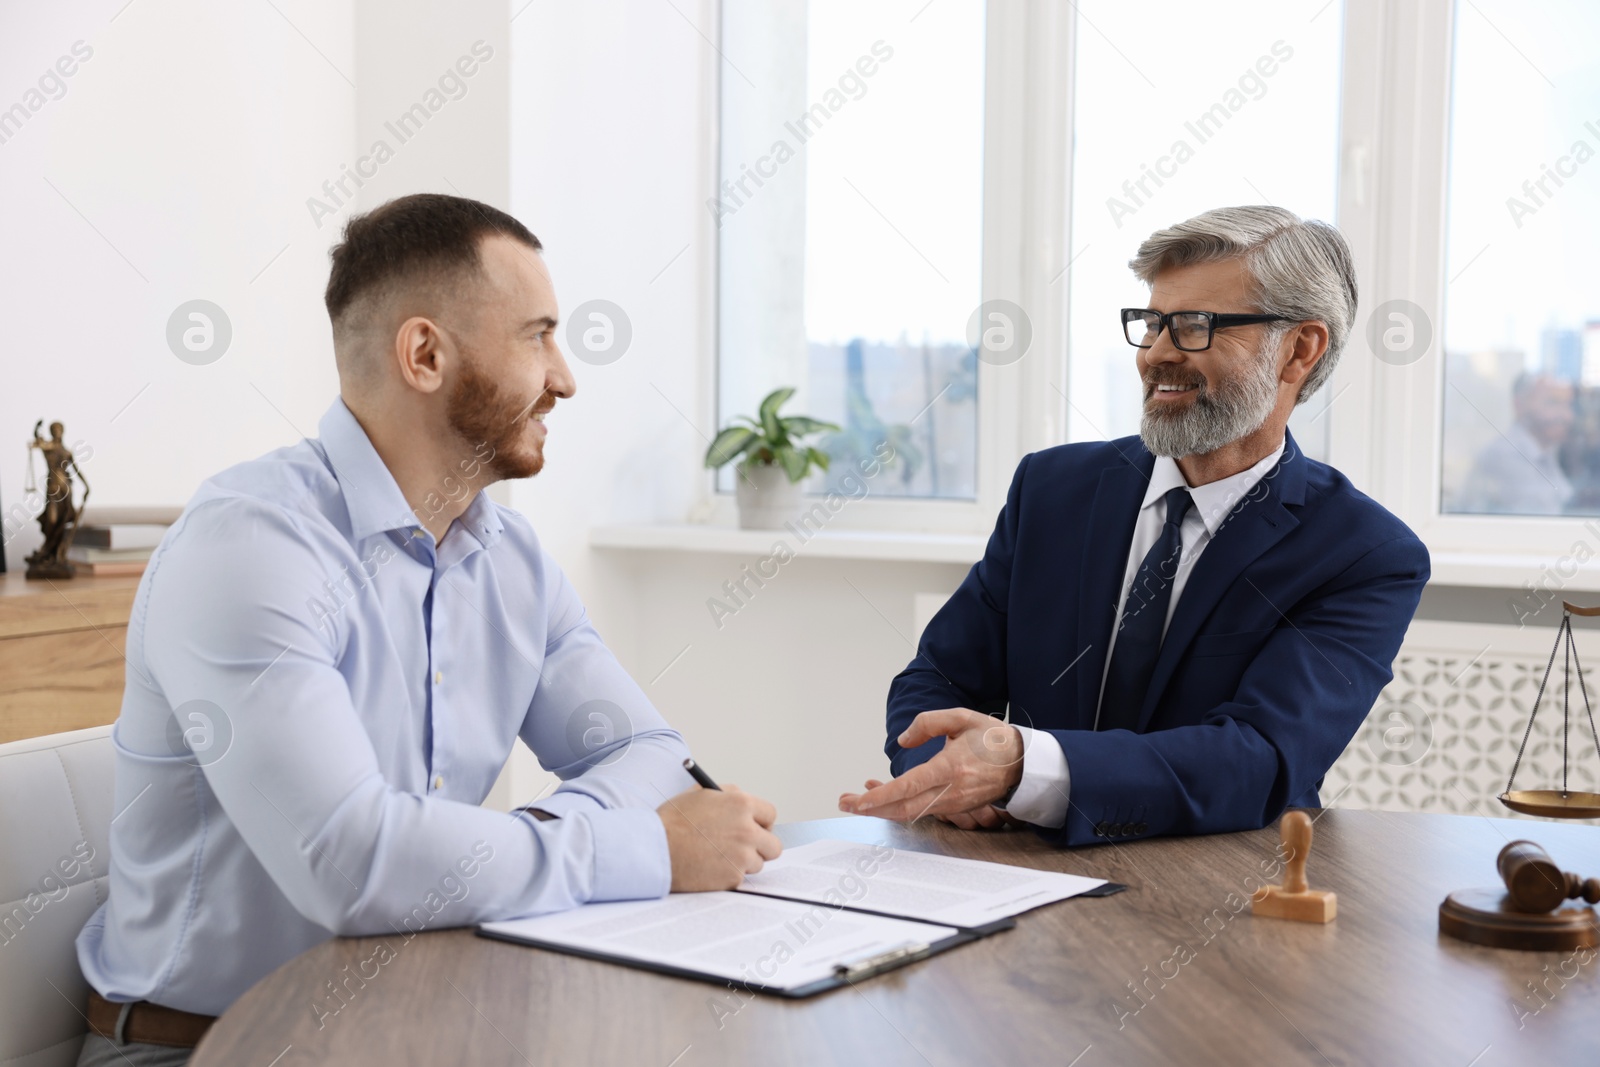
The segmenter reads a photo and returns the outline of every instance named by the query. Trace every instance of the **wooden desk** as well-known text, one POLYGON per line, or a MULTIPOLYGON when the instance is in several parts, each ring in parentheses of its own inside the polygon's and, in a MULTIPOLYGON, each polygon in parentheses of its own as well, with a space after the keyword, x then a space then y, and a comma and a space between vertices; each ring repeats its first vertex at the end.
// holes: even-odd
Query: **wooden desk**
POLYGON ((830 836, 1097 875, 1127 883, 1130 891, 1108 898, 1065 901, 1022 916, 1016 929, 813 1000, 739 999, 718 986, 478 938, 461 929, 390 940, 397 955, 319 1030, 314 1008, 344 967, 372 958, 380 939, 340 939, 312 948, 254 986, 213 1027, 192 1061, 193 1067, 241 1064, 607 1064, 686 1067, 708 1064, 1045 1064, 1086 1067, 1114 1064, 1439 1064, 1454 1067, 1595 1062, 1600 1045, 1600 958, 1566 964, 1567 983, 1553 977, 1567 954, 1484 949, 1437 935, 1436 905, 1452 889, 1495 883, 1494 858, 1508 837, 1533 836, 1567 869, 1600 871, 1600 833, 1593 827, 1519 822, 1467 816, 1328 810, 1317 820, 1309 873, 1313 886, 1339 892, 1339 917, 1326 927, 1233 915, 1229 893, 1245 895, 1278 843, 1275 830, 1056 852, 1027 832, 966 833, 926 819, 910 829, 859 817, 783 826, 789 845, 830 836), (1526 983, 1549 982, 1542 1002, 1526 983))
POLYGON ((139 577, 80 577, 69 580, 26 580, 20 571, 0 575, 0 743, 14 740, 111 723, 119 713, 124 683, 124 641, 139 577))

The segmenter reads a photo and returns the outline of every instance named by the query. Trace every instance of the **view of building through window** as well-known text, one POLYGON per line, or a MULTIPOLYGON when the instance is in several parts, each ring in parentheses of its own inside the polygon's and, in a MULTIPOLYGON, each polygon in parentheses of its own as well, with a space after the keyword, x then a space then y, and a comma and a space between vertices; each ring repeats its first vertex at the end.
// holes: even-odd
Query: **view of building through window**
MULTIPOLYGON (((977 361, 966 337, 968 320, 981 301, 985 17, 983 1, 813 0, 806 4, 724 4, 721 49, 727 59, 721 82, 720 196, 709 205, 719 230, 718 425, 755 410, 762 396, 782 385, 800 390, 785 410, 836 423, 842 429, 818 442, 835 458, 831 474, 813 476, 811 488, 826 489, 886 442, 897 457, 873 483, 874 494, 961 499, 976 497, 977 361)), ((732 488, 732 472, 723 472, 722 488, 732 488)))
POLYGON ((1442 511, 1531 515, 1600 514, 1600 289, 1594 264, 1600 237, 1600 68, 1593 44, 1600 39, 1600 7, 1585 0, 1558 0, 1533 6, 1504 0, 1473 0, 1457 7, 1451 107, 1444 352, 1442 511))

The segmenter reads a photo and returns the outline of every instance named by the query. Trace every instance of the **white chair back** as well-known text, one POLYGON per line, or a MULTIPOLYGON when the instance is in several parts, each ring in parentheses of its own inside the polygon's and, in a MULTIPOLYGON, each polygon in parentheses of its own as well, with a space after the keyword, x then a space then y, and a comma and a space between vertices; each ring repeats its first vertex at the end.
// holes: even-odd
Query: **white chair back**
POLYGON ((89 990, 77 962, 74 939, 106 895, 108 878, 108 836, 112 813, 113 752, 110 725, 0 744, 0 1065, 7 1067, 68 1067, 75 1063, 88 1027, 84 1016, 89 990))

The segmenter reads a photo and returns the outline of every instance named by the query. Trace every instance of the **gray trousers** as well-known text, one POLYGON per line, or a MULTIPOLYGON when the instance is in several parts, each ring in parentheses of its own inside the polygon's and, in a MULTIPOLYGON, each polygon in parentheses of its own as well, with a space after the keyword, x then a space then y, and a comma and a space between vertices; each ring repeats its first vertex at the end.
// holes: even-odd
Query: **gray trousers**
POLYGON ((169 1067, 184 1067, 189 1061, 194 1049, 130 1042, 119 1045, 102 1035, 90 1032, 87 1036, 77 1061, 77 1067, 169 1067))

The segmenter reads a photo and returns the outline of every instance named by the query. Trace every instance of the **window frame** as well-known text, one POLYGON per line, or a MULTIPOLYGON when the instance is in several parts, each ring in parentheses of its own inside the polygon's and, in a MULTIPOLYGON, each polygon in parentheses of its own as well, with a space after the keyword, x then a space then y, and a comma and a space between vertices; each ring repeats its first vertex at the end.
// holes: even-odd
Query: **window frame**
MULTIPOLYGON (((1448 567, 1450 584, 1504 585, 1507 560, 1563 556, 1580 540, 1600 549, 1587 526, 1594 518, 1449 514, 1442 510, 1443 405, 1446 390, 1443 328, 1451 265, 1446 244, 1449 201, 1449 145, 1457 5, 1455 0, 1346 0, 1338 224, 1353 246, 1361 289, 1360 312, 1338 369, 1324 388, 1332 389, 1330 462, 1409 525, 1430 549, 1436 568, 1448 567), (1367 339, 1367 321, 1375 307, 1394 297, 1415 301, 1430 319, 1434 338, 1421 359, 1396 367, 1377 358, 1367 339), (1365 52, 1350 48, 1352 40, 1367 43, 1365 52), (1419 458, 1394 463, 1393 456, 1419 458)), ((1537 578, 1537 566, 1528 569, 1527 579, 1537 578)))
MULTIPOLYGON (((1072 50, 1076 20, 1071 9, 1047 0, 986 0, 981 300, 1008 299, 1029 310, 1034 333, 1030 349, 1019 361, 1003 367, 978 362, 976 497, 972 501, 868 496, 839 511, 830 523, 836 529, 983 534, 993 528, 1018 463, 1028 453, 1065 440, 1066 330, 1072 88, 1072 50)), ((699 233, 710 253, 705 257, 703 325, 711 347, 699 385, 713 434, 734 414, 721 412, 719 394, 721 343, 719 320, 720 244, 715 221, 705 212, 699 233)), ((718 59, 709 66, 702 186, 714 201, 720 181, 720 106, 725 64, 718 59)), ((691 520, 729 526, 737 522, 734 493, 718 490, 715 472, 707 471, 691 520)), ((724 0, 711 3, 720 50, 724 0)))
MULTIPOLYGON (((1560 556, 1591 535, 1592 518, 1452 515, 1440 509, 1444 377, 1442 314, 1448 289, 1446 235, 1450 114, 1456 0, 1343 0, 1337 224, 1349 240, 1357 266, 1361 297, 1358 315, 1336 372, 1325 385, 1329 462, 1410 526, 1459 584, 1504 584, 1508 560, 1560 556), (1396 367, 1378 359, 1365 336, 1372 309, 1394 297, 1421 305, 1434 327, 1434 341, 1416 363, 1396 367)), ((838 512, 837 529, 979 533, 991 529, 1022 456, 1067 440, 1071 223, 1076 11, 1048 0, 987 0, 982 299, 1008 298, 1031 311, 1035 339, 1028 355, 1006 368, 979 363, 978 491, 975 501, 866 498, 838 512)), ((702 218, 704 336, 710 339, 710 358, 702 360, 701 407, 718 426, 718 234, 708 214, 702 218)), ((723 63, 708 63, 702 186, 711 198, 719 183, 719 113, 723 63)), ((731 525, 737 517, 732 493, 718 491, 708 471, 691 520, 731 525)), ((720 42, 723 0, 709 0, 720 42)))

